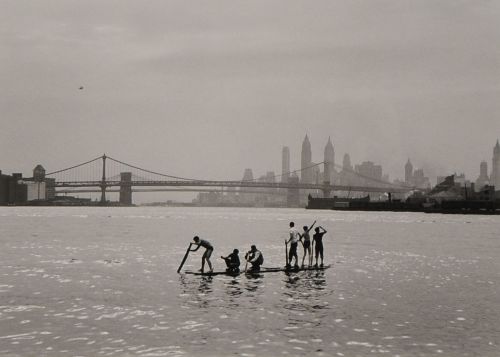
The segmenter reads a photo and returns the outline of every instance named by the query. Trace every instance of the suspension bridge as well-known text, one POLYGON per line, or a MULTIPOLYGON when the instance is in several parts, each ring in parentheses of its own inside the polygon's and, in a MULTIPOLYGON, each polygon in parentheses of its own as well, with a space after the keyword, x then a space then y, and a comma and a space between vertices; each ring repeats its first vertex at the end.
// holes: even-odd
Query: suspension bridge
MULTIPOLYGON (((104 154, 91 160, 69 167, 46 174, 48 187, 52 187, 58 193, 80 193, 101 192, 101 203, 106 203, 106 192, 119 192, 119 202, 126 205, 132 204, 132 192, 175 191, 181 192, 185 191, 198 192, 220 189, 237 189, 241 193, 247 192, 273 194, 298 195, 299 190, 303 192, 322 192, 324 197, 330 197, 330 193, 336 191, 373 193, 377 192, 404 193, 415 189, 410 187, 392 184, 384 181, 362 176, 353 170, 352 174, 370 181, 368 185, 336 185, 327 181, 320 183, 304 183, 297 180, 283 180, 273 182, 256 179, 250 180, 211 180, 190 178, 161 173, 136 166, 111 157, 104 154)), ((296 170, 286 174, 296 173, 316 166, 327 165, 323 162, 300 170, 296 170)), ((273 180, 284 175, 275 175, 273 180)))

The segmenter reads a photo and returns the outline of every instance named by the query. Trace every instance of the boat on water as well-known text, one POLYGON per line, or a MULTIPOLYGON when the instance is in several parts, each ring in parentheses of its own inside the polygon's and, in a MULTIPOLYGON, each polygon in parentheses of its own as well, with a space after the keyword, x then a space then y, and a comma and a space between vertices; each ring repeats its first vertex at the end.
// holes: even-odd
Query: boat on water
POLYGON ((326 265, 322 266, 314 267, 316 266, 299 268, 289 267, 273 267, 261 268, 260 271, 253 271, 249 270, 245 272, 245 271, 234 272, 226 271, 200 272, 190 271, 186 271, 183 273, 187 274, 205 276, 214 276, 219 275, 234 276, 238 276, 242 274, 249 275, 256 275, 264 273, 272 273, 279 272, 292 273, 296 273, 306 271, 320 271, 325 270, 331 267, 331 265, 326 265))

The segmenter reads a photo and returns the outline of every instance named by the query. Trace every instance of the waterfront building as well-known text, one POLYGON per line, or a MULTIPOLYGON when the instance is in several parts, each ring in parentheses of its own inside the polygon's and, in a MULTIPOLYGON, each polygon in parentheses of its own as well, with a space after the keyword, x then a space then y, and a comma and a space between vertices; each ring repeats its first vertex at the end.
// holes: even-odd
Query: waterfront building
POLYGON ((45 180, 46 186, 46 199, 49 200, 53 200, 56 198, 55 183, 55 178, 47 178, 46 176, 45 180))
POLYGON ((500 145, 498 140, 498 138, 495 146, 493 150, 492 167, 491 177, 490 184, 494 186, 496 191, 500 190, 500 145))
POLYGON ((33 170, 33 179, 34 181, 38 181, 40 182, 45 180, 45 174, 46 172, 42 165, 38 164, 33 170))
POLYGON ((477 191, 481 191, 481 190, 484 186, 489 185, 489 181, 487 163, 486 161, 482 161, 480 164, 480 171, 479 176, 476 180, 475 185, 475 187, 477 191))
POLYGON ((333 145, 331 141, 330 136, 324 150, 324 172, 323 181, 329 183, 333 183, 334 181, 335 163, 335 153, 333 145))
POLYGON ((26 181, 27 189, 27 201, 42 200, 51 200, 55 199, 55 178, 46 178, 46 171, 42 165, 38 163, 33 170, 33 181, 26 181))
POLYGON ((301 183, 305 183, 310 184, 313 180, 312 160, 312 156, 311 145, 307 134, 304 139, 302 144, 301 157, 301 183))
MULTIPOLYGON (((451 176, 442 177, 442 181, 440 182, 429 192, 428 197, 439 203, 443 201, 447 201, 462 200, 464 199, 463 191, 460 187, 460 183, 456 182, 457 175, 449 175, 451 176)), ((461 178, 458 179, 461 180, 461 178)))
POLYGON ((288 179, 290 175, 290 152, 289 147, 285 146, 284 146, 282 150, 282 171, 281 182, 285 182, 284 183, 288 182, 288 179))
POLYGON ((45 200, 46 198, 46 183, 43 181, 24 181, 25 186, 26 184, 27 195, 26 199, 28 202, 33 201, 45 200))
POLYGON ((11 175, 4 175, 0 170, 0 205, 21 204, 27 202, 27 186, 22 179, 22 173, 14 173, 11 175))
POLYGON ((9 203, 9 185, 11 177, 12 176, 2 174, 2 172, 0 169, 0 205, 5 205, 9 203))

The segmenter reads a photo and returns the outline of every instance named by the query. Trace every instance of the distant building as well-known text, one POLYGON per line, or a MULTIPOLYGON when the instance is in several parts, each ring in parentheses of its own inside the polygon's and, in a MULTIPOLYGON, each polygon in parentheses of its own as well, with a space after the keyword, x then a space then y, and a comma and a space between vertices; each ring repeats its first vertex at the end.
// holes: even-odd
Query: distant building
POLYGON ((489 185, 488 169, 486 161, 482 161, 480 164, 480 172, 478 178, 477 178, 475 183, 475 187, 477 191, 481 191, 484 186, 489 185))
POLYGON ((28 192, 27 185, 23 182, 21 173, 15 173, 11 175, 4 175, 0 170, 0 205, 5 205, 22 204, 27 201, 28 192))
POLYGON ((353 165, 352 167, 350 157, 348 153, 347 152, 344 156, 343 161, 343 170, 351 171, 352 173, 353 169, 353 165))
POLYGON ((431 185, 429 178, 425 177, 423 169, 414 169, 411 163, 409 158, 405 166, 405 185, 412 186, 421 189, 430 189, 431 185))
POLYGON ((33 170, 33 180, 41 182, 45 180, 45 174, 46 172, 42 165, 38 164, 33 170))
POLYGON ((53 200, 56 198, 55 183, 55 178, 45 178, 46 188, 46 199, 49 200, 53 200))
POLYGON ((223 198, 223 194, 221 192, 211 191, 209 192, 203 192, 198 194, 197 197, 197 203, 203 206, 216 206, 221 204, 223 198))
POLYGON ((285 182, 284 183, 288 182, 288 179, 290 175, 290 152, 289 147, 285 146, 284 146, 282 150, 282 171, 281 182, 285 182))
POLYGON ((324 169, 323 182, 333 183, 334 181, 335 163, 335 153, 333 145, 331 141, 330 136, 324 150, 324 169))
POLYGON ((423 169, 416 169, 413 174, 413 186, 414 186, 421 189, 430 189, 431 186, 429 178, 424 176, 424 172, 423 169))
POLYGON ((459 183, 456 182, 456 175, 451 175, 447 176, 439 183, 429 192, 428 197, 431 198, 437 202, 440 203, 444 201, 449 201, 464 200, 464 192, 461 188, 459 183))
POLYGON ((356 179, 353 167, 351 163, 350 157, 348 153, 346 153, 343 158, 343 162, 342 169, 339 174, 338 177, 338 184, 346 186, 355 185, 356 179))
POLYGON ((405 183, 408 185, 412 185, 413 179, 413 166, 411 163, 409 157, 408 160, 406 164, 405 165, 405 183))
POLYGON ((500 145, 498 139, 493 150, 492 166, 492 170, 490 184, 494 186, 495 186, 495 190, 500 190, 500 145))
POLYGON ((436 185, 440 185, 439 184, 444 182, 446 180, 447 176, 437 176, 436 179, 436 185))
POLYGON ((455 185, 456 183, 459 187, 463 187, 469 183, 469 181, 467 181, 464 173, 458 174, 455 173, 453 176, 454 176, 455 185))
POLYGON ((382 179, 382 165, 376 165, 370 161, 365 161, 360 164, 355 166, 355 171, 360 175, 361 185, 366 186, 379 186, 382 179))
POLYGON ((312 161, 312 157, 311 146, 308 136, 306 135, 304 139, 302 144, 301 157, 301 183, 305 183, 308 184, 312 183, 313 179, 312 161))

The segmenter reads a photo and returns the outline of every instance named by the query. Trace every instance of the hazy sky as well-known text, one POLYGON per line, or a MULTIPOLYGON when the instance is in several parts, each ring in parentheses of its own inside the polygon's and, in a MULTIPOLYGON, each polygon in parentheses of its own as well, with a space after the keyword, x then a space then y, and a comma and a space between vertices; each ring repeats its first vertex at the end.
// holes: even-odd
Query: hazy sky
POLYGON ((322 161, 324 146, 331 135, 338 164, 348 151, 354 164, 368 159, 382 165, 392 178, 404 176, 403 165, 409 156, 416 167, 424 167, 435 185, 435 175, 458 171, 475 180, 481 159, 487 160, 491 170, 492 148, 500 133, 500 1, 422 0, 266 1, 42 1, 0 0, 0 169, 7 173, 20 172, 27 174, 40 162, 49 172, 105 154, 152 170, 181 176, 214 179, 240 179, 247 166, 258 176, 268 170, 281 171, 281 146, 290 146, 292 168, 299 168, 301 142, 307 132, 312 144, 314 162, 322 161))

